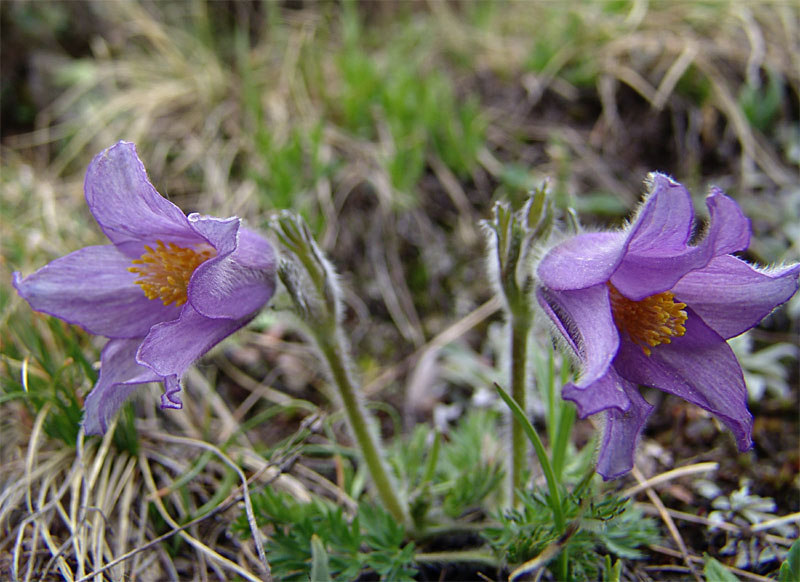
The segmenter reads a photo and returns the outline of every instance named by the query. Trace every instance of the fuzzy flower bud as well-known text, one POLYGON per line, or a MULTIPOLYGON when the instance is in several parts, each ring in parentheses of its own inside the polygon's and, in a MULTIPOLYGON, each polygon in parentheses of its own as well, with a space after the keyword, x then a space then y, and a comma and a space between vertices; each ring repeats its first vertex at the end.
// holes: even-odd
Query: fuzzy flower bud
POLYGON ((328 327, 334 326, 341 320, 341 296, 337 273, 316 242, 303 218, 293 212, 284 210, 272 220, 272 227, 280 241, 291 254, 291 258, 282 260, 278 274, 291 296, 300 316, 310 324, 328 327))
POLYGON ((487 235, 488 249, 487 256, 489 273, 497 291, 505 300, 509 309, 518 314, 529 314, 529 297, 534 285, 534 274, 530 258, 536 244, 548 237, 553 225, 553 205, 547 194, 547 183, 531 192, 521 210, 513 211, 507 202, 498 202, 494 205, 492 219, 481 222, 487 235))

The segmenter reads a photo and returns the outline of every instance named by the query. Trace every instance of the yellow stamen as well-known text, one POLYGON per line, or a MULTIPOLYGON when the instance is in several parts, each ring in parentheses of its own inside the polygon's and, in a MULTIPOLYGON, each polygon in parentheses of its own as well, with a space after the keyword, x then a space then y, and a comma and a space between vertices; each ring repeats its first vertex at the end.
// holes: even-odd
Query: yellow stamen
POLYGON ((634 343, 642 347, 645 354, 649 356, 652 352, 651 348, 664 343, 671 343, 671 338, 683 336, 686 331, 684 324, 688 317, 684 309, 687 304, 675 301, 673 293, 667 291, 647 297, 639 301, 634 301, 624 297, 609 281, 610 296, 613 318, 618 330, 626 335, 634 343))
POLYGON ((173 243, 166 245, 161 240, 157 240, 155 249, 149 246, 145 246, 146 252, 131 262, 135 265, 127 269, 140 276, 134 283, 140 286, 148 299, 161 299, 164 305, 169 305, 173 303, 177 306, 185 304, 187 300, 187 288, 192 274, 199 265, 216 255, 216 251, 208 245, 200 245, 194 249, 181 247, 173 243))

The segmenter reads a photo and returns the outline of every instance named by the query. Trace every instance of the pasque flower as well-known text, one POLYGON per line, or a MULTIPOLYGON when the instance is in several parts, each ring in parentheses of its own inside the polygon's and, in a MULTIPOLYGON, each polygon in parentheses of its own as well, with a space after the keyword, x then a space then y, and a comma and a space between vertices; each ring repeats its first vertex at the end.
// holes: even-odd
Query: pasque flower
POLYGON ((746 390, 740 365, 726 340, 747 331, 797 291, 800 265, 769 269, 755 267, 730 254, 748 248, 750 233, 749 223, 735 202, 714 187, 706 201, 711 217, 704 237, 693 243, 694 211, 688 190, 665 175, 656 172, 648 177, 649 193, 634 220, 622 231, 582 233, 561 243, 546 253, 538 266, 537 299, 582 364, 579 380, 563 387, 562 396, 576 404, 581 418, 604 411, 606 421, 596 469, 607 480, 630 471, 638 439, 653 407, 639 394, 638 385, 650 386, 678 396, 713 413, 731 430, 741 451, 751 447, 752 417, 746 406, 746 390))
POLYGON ((104 433, 110 418, 141 383, 163 382, 162 408, 181 408, 181 378, 189 366, 216 344, 251 320, 273 295, 276 283, 276 256, 272 245, 258 234, 243 227, 238 217, 223 219, 194 214, 186 215, 154 189, 132 143, 120 142, 97 155, 88 167, 84 186, 87 205, 112 245, 86 247, 56 260, 24 278, 15 272, 13 282, 19 294, 36 310, 48 313, 109 339, 102 352, 99 379, 85 401, 84 431, 88 434, 104 433))

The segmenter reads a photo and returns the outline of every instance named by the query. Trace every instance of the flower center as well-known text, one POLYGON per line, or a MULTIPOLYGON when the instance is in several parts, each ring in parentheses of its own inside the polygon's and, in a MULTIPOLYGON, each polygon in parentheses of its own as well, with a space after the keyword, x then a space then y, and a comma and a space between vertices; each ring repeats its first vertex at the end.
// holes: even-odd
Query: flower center
POLYGON ((131 261, 135 265, 127 269, 131 272, 136 273, 139 277, 134 283, 140 286, 149 300, 160 298, 165 306, 174 303, 177 307, 185 304, 187 300, 187 288, 192 274, 199 265, 216 255, 216 251, 208 245, 200 245, 194 249, 181 247, 173 243, 166 245, 161 240, 157 240, 155 249, 150 246, 145 246, 146 252, 138 259, 131 261))
POLYGON ((617 328, 628 336, 631 341, 641 347, 646 355, 651 355, 651 348, 663 343, 671 343, 671 338, 683 336, 686 330, 684 324, 688 316, 684 309, 687 304, 675 301, 673 293, 669 292, 664 292, 647 297, 639 301, 634 301, 624 297, 609 281, 610 297, 613 317, 617 328))

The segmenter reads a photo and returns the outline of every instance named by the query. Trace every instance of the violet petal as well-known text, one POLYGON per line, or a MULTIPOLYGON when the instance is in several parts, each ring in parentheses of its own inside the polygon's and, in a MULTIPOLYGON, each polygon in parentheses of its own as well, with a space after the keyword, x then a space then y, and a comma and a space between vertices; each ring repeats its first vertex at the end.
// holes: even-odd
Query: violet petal
POLYGON ((213 242, 219 254, 199 266, 192 276, 188 290, 189 300, 194 308, 201 314, 210 318, 238 319, 251 314, 263 307, 275 292, 275 255, 271 245, 264 239, 252 232, 239 228, 239 219, 225 221, 191 215, 190 221, 195 229, 213 242), (257 268, 262 264, 270 268, 257 268))
POLYGON ((617 352, 619 344, 619 334, 612 319, 608 288, 604 283, 589 288, 572 291, 552 291, 548 289, 540 289, 538 293, 539 300, 546 306, 546 311, 565 337, 567 337, 583 363, 581 377, 576 387, 585 387, 605 376, 617 352))
POLYGON ((262 236, 258 233, 245 227, 239 228, 239 244, 236 251, 235 256, 237 263, 250 268, 276 272, 277 266, 277 259, 275 251, 272 245, 262 236))
POLYGON ((755 326, 777 306, 791 298, 797 290, 800 265, 770 270, 756 268, 730 255, 723 255, 713 259, 702 269, 690 272, 677 283, 673 290, 676 300, 687 303, 702 319, 710 327, 726 340, 736 336, 755 326))
POLYGON ((13 283, 18 292, 35 310, 44 312, 84 328, 91 333, 113 338, 143 338, 155 323, 176 319, 181 309, 174 306, 164 306, 162 302, 147 299, 140 287, 133 283, 137 276, 127 270, 131 265, 131 260, 111 245, 86 247, 53 261, 27 277, 22 278, 18 273, 14 274, 13 283))
POLYGON ((84 189, 88 206, 106 236, 124 253, 132 258, 138 258, 143 252, 143 244, 152 244, 159 240, 169 241, 184 247, 190 247, 203 241, 192 230, 185 215, 178 207, 160 195, 150 183, 145 168, 137 156, 134 144, 126 142, 119 142, 96 156, 90 164, 85 177, 84 189))
POLYGON ((624 233, 600 232, 580 234, 557 245, 547 253, 538 266, 537 275, 543 285, 553 290, 574 290, 587 288, 607 281, 617 268, 626 248, 626 237, 624 233))
POLYGON ((653 408, 641 395, 633 383, 623 381, 626 395, 631 404, 627 411, 622 412, 615 408, 610 408, 606 414, 606 422, 597 462, 597 472, 606 480, 614 479, 632 470, 636 449, 648 417, 653 408))
POLYGON ((614 369, 610 368, 605 375, 597 379, 585 387, 580 387, 572 383, 566 384, 562 389, 562 397, 575 403, 578 409, 578 416, 583 419, 606 409, 615 408, 622 413, 630 409, 631 404, 626 392, 626 386, 631 383, 618 375, 614 369))
POLYGON ((165 380, 166 405, 162 397, 162 405, 176 408, 182 406, 178 395, 180 379, 188 367, 219 342, 249 322, 248 318, 236 320, 207 318, 198 313, 190 304, 186 304, 178 320, 161 323, 153 326, 139 348, 136 359, 139 363, 148 367, 165 380))
POLYGON ((692 199, 687 189, 662 173, 653 173, 648 176, 650 191, 632 224, 629 233, 628 253, 648 255, 655 252, 661 255, 669 255, 683 253, 692 233, 694 218, 692 199))
POLYGON ((83 403, 85 411, 83 422, 85 434, 89 435, 105 433, 111 418, 139 386, 143 383, 161 381, 160 377, 148 368, 138 364, 135 358, 141 339, 112 339, 106 345, 101 354, 101 366, 98 381, 83 403))
POLYGON ((741 368, 732 350, 721 336, 705 324, 698 314, 687 307, 686 334, 672 339, 672 343, 655 346, 648 357, 640 347, 626 340, 622 341, 614 366, 623 377, 635 383, 650 386, 680 397, 716 415, 733 432, 740 450, 748 450, 752 444, 751 434, 753 418, 747 408, 747 393, 741 368))
POLYGON ((193 231, 203 238, 209 244, 214 247, 218 256, 226 256, 234 251, 237 245, 237 237, 241 222, 241 218, 233 217, 223 219, 215 217, 192 213, 187 218, 189 224, 193 231))
POLYGON ((161 409, 182 409, 183 405, 179 394, 181 390, 180 376, 174 374, 163 378, 164 392, 161 396, 161 409))
POLYGON ((633 226, 627 252, 611 279, 614 286, 626 297, 635 301, 670 289, 685 275, 693 270, 703 268, 713 257, 744 248, 749 241, 749 224, 736 203, 716 190, 707 200, 710 216, 710 224, 706 236, 695 246, 687 245, 693 220, 693 212, 686 211, 687 192, 680 186, 681 195, 677 194, 678 190, 661 190, 657 200, 655 195, 649 199, 633 226), (688 222, 682 231, 675 226, 674 220, 664 223, 663 232, 659 230, 657 219, 666 221, 671 205, 677 206, 675 214, 688 222), (685 234, 684 246, 679 249, 678 239, 685 234))
POLYGON ((710 215, 710 226, 708 238, 712 238, 713 250, 713 255, 717 256, 747 250, 750 240, 750 222, 737 203, 718 188, 713 187, 705 201, 710 215))

